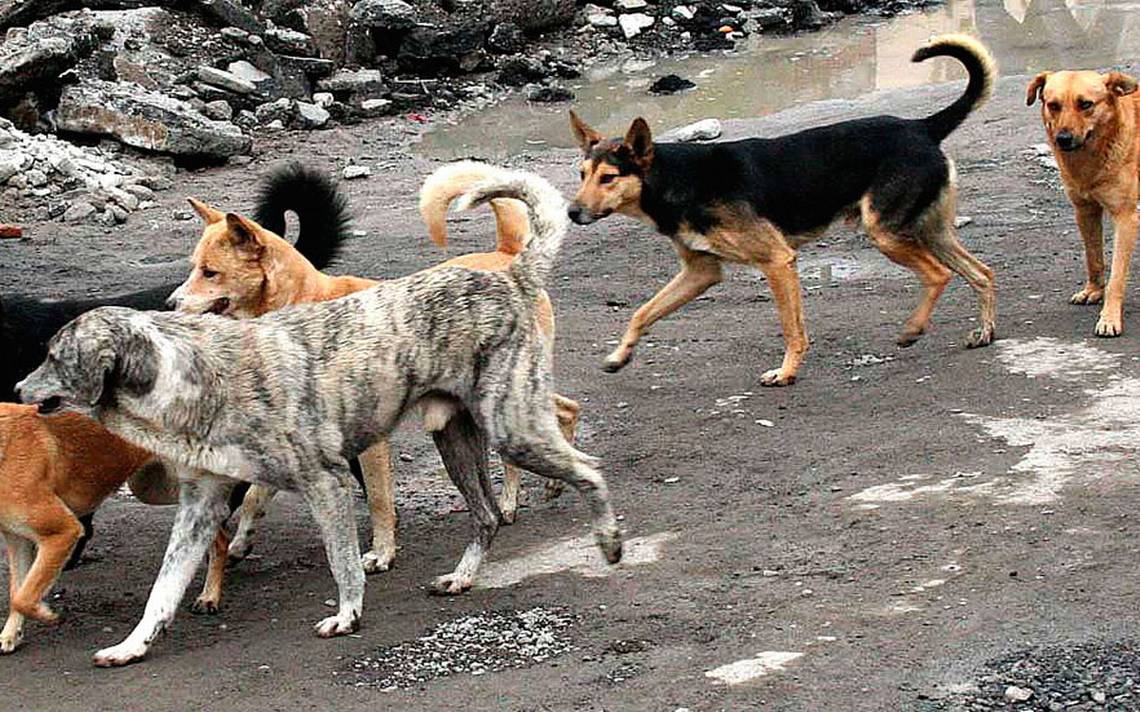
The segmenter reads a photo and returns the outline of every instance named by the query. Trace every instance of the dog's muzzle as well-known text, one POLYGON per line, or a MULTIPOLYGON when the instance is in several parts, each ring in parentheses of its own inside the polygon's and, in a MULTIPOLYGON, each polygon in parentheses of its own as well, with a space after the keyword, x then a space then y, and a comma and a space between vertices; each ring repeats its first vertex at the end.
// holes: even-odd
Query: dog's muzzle
POLYGON ((1060 150, 1067 152, 1078 149, 1082 143, 1071 131, 1060 131, 1055 137, 1055 143, 1060 150))
POLYGON ((573 204, 568 209, 568 217, 575 223, 581 225, 588 225, 611 214, 613 210, 607 210, 600 214, 595 214, 579 205, 573 204))

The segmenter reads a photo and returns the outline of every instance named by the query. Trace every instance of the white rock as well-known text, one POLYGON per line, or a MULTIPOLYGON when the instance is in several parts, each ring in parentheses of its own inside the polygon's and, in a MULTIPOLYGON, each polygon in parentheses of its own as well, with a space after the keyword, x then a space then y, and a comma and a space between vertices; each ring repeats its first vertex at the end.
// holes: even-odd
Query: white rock
POLYGON ((635 11, 647 8, 649 3, 645 0, 617 0, 613 3, 615 7, 625 11, 635 11))
POLYGON ((590 26, 600 28, 617 26, 618 22, 616 17, 608 12, 601 13, 590 13, 585 16, 590 26))
POLYGON ((353 164, 345 167, 342 173, 343 178, 346 180, 350 180, 364 178, 371 176, 372 170, 367 166, 353 164))
POLYGON ((646 29, 654 24, 656 18, 642 13, 630 13, 621 15, 617 20, 626 38, 630 39, 636 36, 646 29))
POLYGON ((204 83, 242 94, 253 94, 256 90, 256 86, 251 82, 241 78, 229 72, 209 66, 200 66, 197 71, 198 77, 204 83))
POLYGON ((692 20, 695 15, 695 9, 691 6, 683 5, 679 5, 674 7, 672 12, 673 16, 683 20, 692 20))
POLYGON ((233 75, 250 83, 255 86, 259 86, 264 83, 272 80, 272 76, 253 65, 249 62, 244 60, 240 60, 231 63, 227 66, 227 70, 233 75))
POLYGON ((5 181, 13 175, 25 169, 32 161, 29 156, 21 152, 4 150, 6 151, 0 151, 0 182, 5 181))
POLYGON ((1028 700, 1033 694, 1033 690, 1012 685, 1011 685, 1006 688, 1004 695, 1007 700, 1011 702, 1019 702, 1028 700))
POLYGON ((302 128, 318 128, 325 125, 330 118, 330 113, 324 108, 318 105, 306 102, 298 101, 296 105, 297 109, 297 120, 302 128))
POLYGON ((685 142, 714 139, 720 136, 722 132, 722 126, 720 121, 714 118, 709 118, 679 128, 669 132, 666 136, 670 139, 680 142, 685 142))
POLYGON ((335 98, 333 94, 328 92, 317 92, 312 95, 313 102, 319 106, 326 109, 335 102, 335 98))
POLYGON ((86 219, 96 212, 96 208, 88 202, 76 202, 69 207, 63 214, 63 218, 65 222, 74 223, 80 222, 86 219))

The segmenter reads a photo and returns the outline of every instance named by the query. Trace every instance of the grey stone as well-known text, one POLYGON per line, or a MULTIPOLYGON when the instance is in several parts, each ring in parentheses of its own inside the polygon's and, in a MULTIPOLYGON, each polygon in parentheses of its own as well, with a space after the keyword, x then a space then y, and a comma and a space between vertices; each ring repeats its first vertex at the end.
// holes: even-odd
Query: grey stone
POLYGON ((31 169, 24 174, 28 184, 34 187, 42 187, 48 183, 48 177, 43 171, 36 169, 31 169))
POLYGON ((62 15, 36 22, 19 32, 10 31, 0 46, 0 103, 14 103, 29 90, 42 89, 44 85, 57 83, 59 76, 93 51, 98 43, 98 36, 92 14, 88 11, 76 14, 62 15))
POLYGON ((342 172, 342 176, 345 180, 349 180, 365 178, 371 176, 372 172, 370 167, 366 166, 353 164, 345 167, 342 172))
POLYGON ((388 30, 405 30, 410 29, 416 25, 416 12, 412 6, 402 0, 359 0, 353 7, 350 14, 351 20, 373 29, 388 30))
POLYGON ((198 68, 197 73, 199 79, 206 84, 222 88, 226 90, 241 94, 250 94, 255 92, 257 88, 253 83, 224 70, 203 65, 198 68))
POLYGON ((131 183, 123 186, 123 190, 133 195, 141 202, 153 200, 155 197, 154 191, 144 185, 131 183))
POLYGON ((337 95, 346 95, 350 94, 359 97, 375 98, 387 91, 381 72, 375 69, 361 69, 357 70, 340 70, 327 79, 323 79, 317 82, 317 89, 323 92, 328 92, 337 95))
POLYGON ((487 40, 487 47, 493 52, 501 54, 511 54, 523 51, 526 47, 526 38, 521 29, 515 22, 504 22, 496 25, 487 40))
POLYGON ((57 126, 60 130, 91 135, 110 136, 127 145, 148 150, 177 155, 214 157, 221 158, 250 151, 251 141, 232 123, 210 120, 183 103, 161 94, 96 80, 86 80, 81 83, 64 87, 56 113, 57 126))
POLYGON ((615 0, 613 4, 615 8, 628 12, 642 10, 648 7, 649 3, 645 0, 615 0))
POLYGON ((273 77, 244 59, 230 63, 227 67, 227 71, 234 76, 251 84, 258 91, 265 93, 269 91, 273 84, 273 77))
POLYGON ((370 117, 382 116, 390 113, 395 103, 388 99, 369 99, 361 102, 359 106, 360 112, 363 116, 370 117))
POLYGON ((629 13, 620 15, 618 19, 618 23, 622 30, 625 37, 630 39, 638 35, 644 30, 648 28, 654 24, 655 18, 649 15, 642 13, 629 13))
POLYGON ((669 131, 664 138, 680 142, 686 142, 715 139, 721 135, 723 129, 720 121, 714 118, 709 118, 669 131))
POLYGON ((335 102, 335 98, 332 93, 324 92, 317 92, 312 95, 313 102, 319 106, 327 108, 335 102))
POLYGON ((31 164, 32 160, 29 156, 21 152, 4 150, 0 150, 0 182, 6 181, 13 175, 22 171, 31 164))
POLYGON ((269 124, 275 121, 279 121, 283 124, 291 120, 295 112, 294 101, 288 98, 282 98, 272 102, 268 102, 260 105, 255 109, 255 114, 259 123, 264 124, 269 124))
POLYGON ((205 104, 204 111, 205 115, 211 119, 221 121, 231 121, 233 117, 233 109, 227 101, 223 100, 214 100, 205 104))
POLYGON ((275 53, 307 57, 312 57, 316 55, 316 49, 312 37, 304 33, 285 28, 273 28, 266 31, 265 38, 266 46, 275 53))
POLYGON ((304 102, 297 102, 296 106, 297 110, 296 122, 301 128, 308 129, 319 128, 325 125, 330 118, 330 113, 324 108, 315 104, 304 102))
POLYGON ((64 221, 70 223, 76 223, 84 221, 96 212, 95 206, 88 202, 75 202, 63 214, 64 221))

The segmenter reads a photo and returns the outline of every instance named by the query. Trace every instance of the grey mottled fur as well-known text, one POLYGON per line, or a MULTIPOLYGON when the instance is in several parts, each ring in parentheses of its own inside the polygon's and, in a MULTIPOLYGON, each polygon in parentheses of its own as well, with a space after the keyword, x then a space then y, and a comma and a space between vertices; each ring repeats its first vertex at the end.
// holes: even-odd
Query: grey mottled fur
POLYGON ((621 540, 604 481, 587 457, 565 442, 551 407, 551 378, 532 310, 561 244, 567 221, 562 196, 545 180, 533 174, 498 169, 494 178, 463 198, 467 207, 497 197, 517 197, 529 205, 534 239, 506 273, 451 268, 425 271, 332 301, 294 306, 251 320, 109 308, 92 310, 63 328, 51 343, 47 360, 18 387, 24 401, 43 403, 61 397, 63 407, 92 414, 114 432, 170 462, 186 483, 166 555, 140 623, 122 644, 96 653, 96 664, 119 666, 142 658, 152 640, 169 622, 225 511, 226 492, 235 479, 301 492, 320 527, 340 597, 338 613, 317 624, 319 636, 341 635, 357 629, 364 586, 351 503, 348 461, 393 429, 408 410, 423 398, 443 397, 457 403, 460 413, 437 440, 451 476, 469 501, 477 532, 455 572, 434 581, 438 592, 456 593, 468 587, 497 527, 497 511, 485 483, 485 445, 496 448, 504 459, 538 474, 569 482, 590 502, 598 544, 610 563, 620 559, 621 540))

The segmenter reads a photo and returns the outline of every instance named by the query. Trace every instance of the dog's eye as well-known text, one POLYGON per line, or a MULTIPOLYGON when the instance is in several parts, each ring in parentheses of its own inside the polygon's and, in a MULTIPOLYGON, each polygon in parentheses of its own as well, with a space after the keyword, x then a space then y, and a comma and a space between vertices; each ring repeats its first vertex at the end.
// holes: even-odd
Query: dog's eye
POLYGON ((207 279, 211 279, 217 276, 218 272, 214 270, 206 268, 202 268, 202 276, 207 279))
POLYGON ((1078 109, 1082 111, 1086 111, 1090 109, 1095 103, 1091 101, 1086 99, 1080 99, 1077 103, 1078 109))
POLYGON ((614 174, 604 174, 599 178, 599 183, 604 184, 608 184, 613 182, 616 177, 614 174))
POLYGON ((1049 110, 1055 112, 1060 111, 1061 107, 1060 103, 1056 101, 1050 101, 1048 105, 1049 110))

